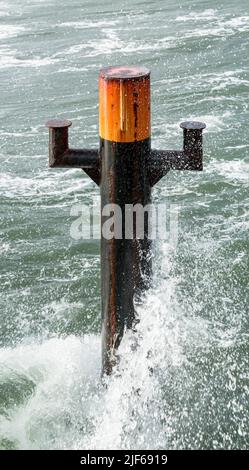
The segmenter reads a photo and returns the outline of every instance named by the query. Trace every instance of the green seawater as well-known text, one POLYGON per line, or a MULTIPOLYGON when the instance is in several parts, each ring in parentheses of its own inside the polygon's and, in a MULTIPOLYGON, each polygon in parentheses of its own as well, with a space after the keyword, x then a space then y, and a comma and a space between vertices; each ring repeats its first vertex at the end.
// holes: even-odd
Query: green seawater
POLYGON ((248 449, 248 290, 249 168, 249 5, 248 0, 180 0, 111 1, 107 0, 0 0, 0 359, 0 449, 248 449), (154 201, 174 205, 178 212, 178 244, 174 250, 168 240, 155 243, 154 266, 154 286, 138 310, 140 321, 136 333, 127 334, 120 349, 120 370, 110 379, 107 389, 100 385, 100 359, 101 339, 99 241, 72 240, 69 229, 74 218, 69 214, 74 204, 90 204, 100 191, 81 170, 48 169, 48 132, 43 123, 53 117, 71 119, 70 140, 72 147, 98 147, 98 72, 101 67, 120 64, 144 65, 152 70, 152 145, 156 148, 182 148, 182 134, 178 124, 184 120, 202 120, 208 125, 204 135, 204 172, 170 172, 153 190, 154 201))

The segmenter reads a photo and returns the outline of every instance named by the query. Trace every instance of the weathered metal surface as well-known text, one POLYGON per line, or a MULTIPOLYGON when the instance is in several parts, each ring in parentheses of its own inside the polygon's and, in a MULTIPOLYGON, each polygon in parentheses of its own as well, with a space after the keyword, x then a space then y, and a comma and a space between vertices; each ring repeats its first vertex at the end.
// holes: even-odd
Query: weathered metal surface
POLYGON ((103 68, 100 71, 100 77, 105 79, 108 80, 136 80, 145 78, 150 76, 150 70, 145 67, 139 66, 111 66, 103 68))
POLYGON ((53 155, 52 161, 48 164, 52 168, 58 167, 61 168, 66 168, 70 167, 75 168, 88 169, 99 168, 99 150, 95 149, 91 150, 87 149, 68 149, 63 153, 58 155, 58 154, 53 155))
POLYGON ((188 168, 190 170, 199 171, 203 171, 203 150, 202 133, 203 129, 207 126, 201 122, 193 122, 184 122, 179 126, 183 129, 184 139, 183 147, 184 153, 188 155, 190 160, 190 164, 188 168))
MULTIPOLYGON (((102 287, 101 291, 102 309, 102 331, 103 371, 107 374, 111 373, 112 368, 116 361, 115 352, 119 345, 125 330, 134 327, 135 313, 134 299, 139 297, 149 285, 151 270, 151 243, 148 237, 148 221, 145 217, 144 234, 144 239, 139 239, 136 232, 136 219, 132 216, 133 223, 132 238, 127 240, 125 212, 126 204, 146 206, 151 200, 151 188, 147 176, 147 158, 150 151, 150 138, 142 142, 124 143, 116 143, 101 139, 101 160, 102 164, 101 195, 101 210, 105 208, 107 204, 114 204, 119 206, 122 212, 122 228, 121 233, 122 239, 113 238, 109 241, 103 236, 101 240, 101 271, 102 287)), ((102 227, 108 218, 102 215, 102 227)))
POLYGON ((67 128, 71 126, 72 124, 73 123, 69 120, 61 119, 52 119, 48 121, 47 120, 46 127, 56 129, 63 128, 67 128))
POLYGON ((197 130, 201 131, 205 129, 206 128, 206 124, 202 122, 194 121, 185 121, 180 124, 180 127, 185 130, 197 130))
POLYGON ((115 142, 125 142, 142 141, 150 137, 151 132, 150 115, 150 73, 147 69, 141 68, 109 67, 109 68, 101 70, 99 80, 99 134, 101 138, 115 142))
POLYGON ((91 177, 96 184, 100 185, 100 173, 99 150, 95 149, 91 150, 85 149, 70 149, 68 142, 68 128, 72 125, 71 121, 65 120, 57 120, 49 120, 46 125, 49 129, 49 167, 54 168, 81 168, 91 177))
POLYGON ((204 123, 200 122, 187 121, 180 124, 180 126, 183 130, 183 150, 152 150, 149 156, 148 163, 148 173, 151 186, 153 186, 164 176, 171 170, 185 170, 200 171, 204 168, 202 163, 203 159, 202 132, 206 126, 204 123))

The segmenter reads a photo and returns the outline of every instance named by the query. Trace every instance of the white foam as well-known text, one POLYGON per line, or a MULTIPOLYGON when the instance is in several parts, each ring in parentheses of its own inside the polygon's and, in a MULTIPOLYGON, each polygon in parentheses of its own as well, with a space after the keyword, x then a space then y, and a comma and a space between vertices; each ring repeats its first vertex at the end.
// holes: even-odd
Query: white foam
POLYGON ((181 15, 177 17, 176 17, 175 21, 180 22, 192 22, 207 21, 212 20, 218 17, 217 14, 217 10, 211 9, 207 9, 201 12, 192 12, 187 15, 181 15))
POLYGON ((240 16, 229 18, 227 14, 225 17, 220 16, 216 10, 206 10, 200 13, 196 12, 192 12, 187 15, 178 16, 175 21, 186 23, 190 22, 191 29, 182 32, 182 38, 194 38, 210 36, 229 36, 244 32, 249 30, 249 16, 240 16), (200 22, 204 23, 200 29, 200 22), (193 23, 196 24, 196 28, 193 28, 193 23))
POLYGON ((223 116, 217 115, 212 115, 208 114, 202 115, 191 115, 186 118, 182 117, 182 120, 188 121, 200 121, 205 122, 207 127, 204 131, 204 133, 207 132, 217 132, 226 128, 230 126, 229 119, 232 115, 233 114, 229 111, 225 111, 222 115, 223 116))
MULTIPOLYGON (((24 449, 37 448, 40 443, 41 448, 48 447, 64 447, 57 434, 57 442, 50 441, 48 430, 59 419, 62 425, 57 429, 58 435, 66 424, 63 420, 67 418, 67 414, 70 410, 72 420, 74 413, 81 415, 80 409, 84 402, 88 400, 88 395, 95 386, 95 382, 99 376, 100 370, 100 343, 99 338, 92 336, 86 336, 81 340, 72 336, 65 339, 51 339, 40 344, 36 342, 14 348, 5 348, 0 350, 0 358, 1 380, 6 380, 10 377, 18 383, 21 378, 33 384, 34 390, 29 399, 12 410, 7 418, 2 420, 0 428, 1 434, 11 440, 18 441, 19 448, 24 449)), ((72 447, 74 437, 68 432, 68 440, 72 447)), ((56 426, 53 431, 56 433, 56 426)))
POLYGON ((249 29, 249 15, 245 15, 247 16, 242 16, 234 17, 228 20, 224 21, 224 23, 223 23, 225 27, 232 28, 235 32, 237 31, 241 32, 248 31, 249 29))
POLYGON ((43 66, 47 66, 52 64, 55 63, 56 59, 55 58, 43 57, 45 58, 38 57, 34 57, 31 59, 23 59, 16 57, 17 52, 12 50, 7 50, 6 48, 1 50, 0 51, 1 55, 0 56, 0 67, 1 69, 5 69, 15 67, 31 67, 38 68, 43 66))
POLYGON ((25 31, 26 31, 26 28, 23 26, 19 26, 8 24, 10 25, 5 24, 1 24, 0 33, 0 40, 6 39, 7 38, 16 37, 18 36, 25 31))
MULTIPOLYGON (((10 244, 6 242, 2 242, 1 240, 0 245, 0 254, 3 254, 10 251, 10 244)), ((0 219, 1 221, 1 217, 0 219)))
POLYGON ((62 52, 56 53, 53 57, 55 58, 82 53, 86 59, 86 57, 96 57, 105 54, 114 54, 118 51, 122 51, 122 54, 129 54, 135 52, 154 51, 171 48, 176 46, 177 39, 172 36, 166 36, 155 41, 133 40, 124 40, 119 37, 119 30, 113 29, 107 29, 103 28, 102 32, 104 36, 97 40, 91 40, 71 46, 62 52))
POLYGON ((82 20, 78 21, 65 22, 59 23, 55 26, 63 28, 83 29, 101 28, 108 27, 112 27, 116 24, 120 23, 120 18, 115 18, 117 19, 112 18, 111 20, 90 21, 90 20, 86 21, 82 20))
POLYGON ((207 77, 207 81, 212 84, 213 91, 214 90, 216 90, 228 88, 230 86, 238 86, 242 85, 248 87, 249 85, 249 80, 246 78, 241 76, 241 75, 246 73, 246 71, 238 70, 234 71, 224 71, 221 73, 212 74, 212 75, 207 77))
POLYGON ((208 170, 216 173, 217 174, 221 175, 227 179, 247 184, 249 183, 249 163, 241 159, 237 159, 233 160, 213 161, 208 165, 208 170))
POLYGON ((42 199, 45 197, 62 197, 65 195, 73 194, 81 191, 85 187, 92 183, 88 178, 74 178, 74 176, 78 176, 78 170, 70 170, 72 169, 63 172, 49 171, 42 171, 34 177, 35 176, 27 177, 21 177, 16 174, 6 173, 0 173, 0 194, 8 198, 24 197, 30 201, 33 199, 42 199))

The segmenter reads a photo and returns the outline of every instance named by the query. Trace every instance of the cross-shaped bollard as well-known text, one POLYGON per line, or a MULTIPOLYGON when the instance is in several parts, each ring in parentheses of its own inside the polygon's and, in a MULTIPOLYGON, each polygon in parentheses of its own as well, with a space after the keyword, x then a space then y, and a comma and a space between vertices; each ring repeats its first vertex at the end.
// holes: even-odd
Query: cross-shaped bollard
POLYGON ((204 123, 196 122, 185 122, 181 124, 184 136, 183 150, 151 150, 150 99, 150 71, 143 67, 109 67, 101 70, 99 80, 99 122, 100 148, 91 150, 83 149, 70 149, 68 143, 68 132, 71 122, 66 120, 48 120, 49 134, 49 166, 53 168, 58 167, 82 168, 100 188, 101 196, 101 221, 102 229, 108 217, 105 207, 119 207, 121 211, 121 237, 105 237, 102 230, 101 241, 101 291, 102 313, 102 345, 103 373, 110 374, 117 361, 116 351, 126 329, 133 328, 135 321, 134 299, 140 297, 150 284, 151 270, 151 244, 148 218, 144 212, 143 238, 138 236, 136 230, 136 218, 132 217, 132 235, 128 229, 126 220, 127 208, 134 207, 138 204, 145 208, 151 201, 151 189, 170 169, 202 171, 202 131, 206 127, 204 123))

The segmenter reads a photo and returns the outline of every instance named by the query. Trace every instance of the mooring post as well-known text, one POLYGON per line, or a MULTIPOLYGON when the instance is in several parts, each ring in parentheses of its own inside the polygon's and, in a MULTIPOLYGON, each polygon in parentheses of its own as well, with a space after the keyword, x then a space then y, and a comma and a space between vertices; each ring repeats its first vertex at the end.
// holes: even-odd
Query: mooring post
POLYGON ((46 123, 50 130, 49 163, 50 167, 80 167, 100 186, 101 198, 101 293, 102 315, 102 351, 103 373, 110 374, 117 360, 116 352, 126 329, 132 329, 136 322, 134 303, 150 285, 151 271, 151 241, 149 235, 149 214, 144 210, 143 234, 138 233, 137 220, 131 209, 138 205, 145 209, 151 200, 151 189, 170 169, 202 171, 202 134, 205 124, 197 122, 186 122, 181 124, 184 134, 184 145, 182 151, 168 150, 151 150, 150 97, 150 71, 143 67, 122 67, 107 67, 101 70, 99 78, 99 124, 100 150, 70 149, 68 145, 68 129, 71 125, 71 121, 53 120, 46 123), (105 233, 105 227, 111 221, 113 228, 112 236, 105 233), (116 231, 115 223, 119 224, 116 231))
POLYGON ((148 237, 148 223, 145 223, 144 236, 142 240, 137 237, 135 224, 137 220, 132 220, 131 234, 128 234, 127 217, 128 204, 134 206, 140 203, 144 208, 151 200, 151 188, 147 175, 147 162, 150 150, 150 72, 144 68, 109 67, 101 71, 99 81, 99 123, 101 167, 101 192, 102 228, 106 218, 103 214, 103 210, 107 204, 113 205, 114 212, 116 204, 122 211, 121 229, 122 240, 114 237, 108 241, 104 235, 101 240, 102 302, 102 316, 103 368, 109 374, 116 360, 115 353, 126 329, 132 328, 135 319, 134 304, 134 297, 139 295, 146 287, 149 281, 151 268, 150 241, 148 237))

